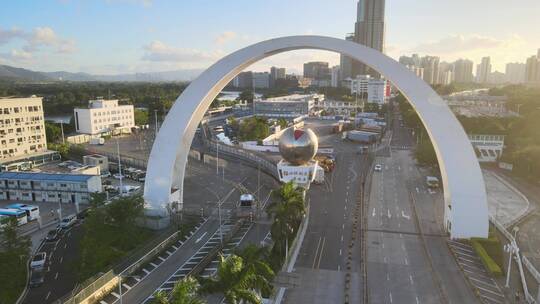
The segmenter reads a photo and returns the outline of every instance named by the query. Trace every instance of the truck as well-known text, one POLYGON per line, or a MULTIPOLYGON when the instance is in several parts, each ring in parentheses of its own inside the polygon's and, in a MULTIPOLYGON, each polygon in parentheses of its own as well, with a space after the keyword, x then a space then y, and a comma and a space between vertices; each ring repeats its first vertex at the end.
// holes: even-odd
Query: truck
POLYGON ((347 132, 347 139, 357 142, 370 144, 376 142, 378 138, 378 134, 370 132, 353 130, 347 132))
POLYGON ((314 180, 312 181, 316 184, 323 184, 325 179, 325 170, 321 167, 317 165, 315 169, 314 180))

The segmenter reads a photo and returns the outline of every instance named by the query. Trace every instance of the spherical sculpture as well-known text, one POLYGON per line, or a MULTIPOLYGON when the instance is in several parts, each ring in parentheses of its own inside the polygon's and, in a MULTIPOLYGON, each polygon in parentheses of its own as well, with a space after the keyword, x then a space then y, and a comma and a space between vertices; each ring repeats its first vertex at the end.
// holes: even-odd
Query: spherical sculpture
POLYGON ((310 129, 301 130, 299 129, 295 129, 291 127, 285 130, 282 134, 279 140, 279 150, 283 158, 288 162, 295 165, 301 165, 306 163, 312 159, 317 152, 318 146, 318 139, 314 132, 310 129))

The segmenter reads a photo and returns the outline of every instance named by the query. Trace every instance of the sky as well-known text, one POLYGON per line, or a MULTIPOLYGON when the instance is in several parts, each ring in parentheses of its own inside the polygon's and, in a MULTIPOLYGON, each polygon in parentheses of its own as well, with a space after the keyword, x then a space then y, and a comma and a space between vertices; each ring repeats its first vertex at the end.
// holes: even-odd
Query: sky
MULTIPOLYGON (((344 38, 347 33, 353 32, 356 15, 356 0, 350 0, 105 0, 19 0, 0 3, 0 63, 40 71, 56 71, 85 72, 95 74, 112 74, 206 68, 220 58, 238 49, 266 39, 289 35, 310 34, 344 38)), ((467 57, 479 64, 481 57, 490 56, 494 69, 504 72, 506 62, 523 62, 540 48, 540 0, 454 0, 450 1, 424 0, 386 0, 386 54, 396 59, 400 56, 414 54, 440 56, 445 62, 467 57)), ((274 56, 257 63, 248 69, 263 71, 273 65, 283 67, 293 72, 301 73, 303 63, 309 61, 327 61, 332 65, 339 64, 339 55, 329 52, 304 50, 289 52, 274 56)))

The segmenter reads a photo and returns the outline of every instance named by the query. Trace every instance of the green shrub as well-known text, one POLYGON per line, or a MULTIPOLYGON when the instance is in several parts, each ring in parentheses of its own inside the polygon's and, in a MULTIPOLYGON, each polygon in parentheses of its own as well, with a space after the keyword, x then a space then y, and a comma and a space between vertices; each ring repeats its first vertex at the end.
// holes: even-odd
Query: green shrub
POLYGON ((471 239, 471 244, 473 248, 480 258, 482 262, 486 268, 492 275, 497 276, 502 276, 502 272, 501 268, 490 256, 484 248, 478 239, 471 239))

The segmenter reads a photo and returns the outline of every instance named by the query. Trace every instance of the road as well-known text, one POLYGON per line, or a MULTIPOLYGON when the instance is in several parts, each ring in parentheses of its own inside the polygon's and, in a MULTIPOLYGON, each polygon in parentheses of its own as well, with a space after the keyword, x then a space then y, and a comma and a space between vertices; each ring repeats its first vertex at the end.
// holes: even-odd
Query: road
MULTIPOLYGON (((333 172, 326 176, 326 183, 322 185, 312 185, 307 194, 310 204, 310 217, 306 235, 301 248, 299 256, 295 265, 295 271, 300 277, 300 287, 288 289, 285 295, 285 303, 343 303, 344 299, 345 273, 348 247, 352 234, 353 212, 359 192, 361 175, 365 173, 368 168, 367 155, 357 155, 358 145, 350 142, 341 141, 340 135, 319 134, 320 144, 333 146, 336 158, 336 166, 333 172)), ((362 291, 356 287, 361 287, 360 278, 360 254, 353 255, 352 284, 351 303, 359 303, 362 291)), ((314 126, 307 126, 316 129, 314 126)))
POLYGON ((442 227, 443 199, 440 192, 430 193, 423 184, 424 177, 414 163, 412 152, 409 147, 413 146, 413 138, 410 132, 404 129, 396 118, 394 125, 390 155, 377 157, 376 162, 382 165, 382 171, 373 173, 367 215, 368 220, 367 241, 367 279, 369 303, 477 303, 478 299, 474 295, 465 280, 446 244, 447 236, 442 227))

